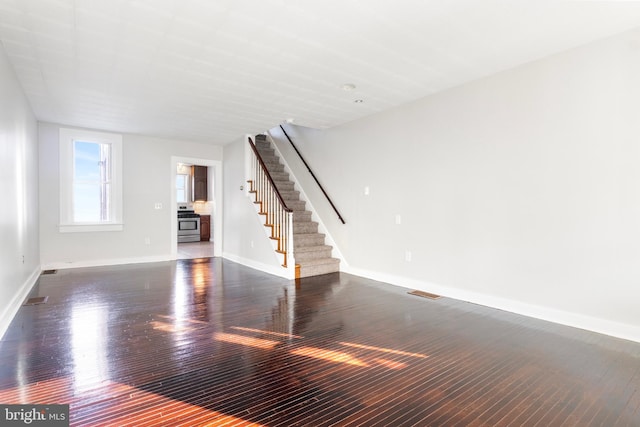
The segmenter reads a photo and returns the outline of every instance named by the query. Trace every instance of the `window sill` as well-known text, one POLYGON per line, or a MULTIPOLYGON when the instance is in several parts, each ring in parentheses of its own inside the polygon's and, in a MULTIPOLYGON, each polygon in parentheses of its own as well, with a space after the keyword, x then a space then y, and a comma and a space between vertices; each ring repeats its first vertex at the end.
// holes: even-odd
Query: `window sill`
POLYGON ((59 233, 82 232, 100 232, 119 231, 123 231, 123 223, 109 223, 107 224, 69 224, 59 225, 59 233))

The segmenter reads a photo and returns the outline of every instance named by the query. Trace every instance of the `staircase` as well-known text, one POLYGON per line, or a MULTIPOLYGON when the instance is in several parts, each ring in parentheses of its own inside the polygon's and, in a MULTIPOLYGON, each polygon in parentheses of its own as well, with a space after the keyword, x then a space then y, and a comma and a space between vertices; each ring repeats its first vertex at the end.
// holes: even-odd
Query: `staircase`
POLYGON ((306 202, 300 199, 300 193, 295 190, 295 186, 271 146, 265 135, 257 135, 255 145, 266 166, 269 173, 288 207, 293 210, 293 254, 296 265, 299 269, 298 277, 310 277, 339 271, 339 260, 331 257, 332 247, 325 244, 325 235, 318 232, 318 223, 311 220, 312 212, 306 209, 306 202))

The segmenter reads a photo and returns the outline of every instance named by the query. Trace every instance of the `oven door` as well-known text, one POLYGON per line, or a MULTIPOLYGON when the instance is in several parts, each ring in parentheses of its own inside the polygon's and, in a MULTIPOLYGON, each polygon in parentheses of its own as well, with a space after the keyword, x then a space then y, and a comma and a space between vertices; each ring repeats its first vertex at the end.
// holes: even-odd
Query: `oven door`
POLYGON ((195 218, 178 218, 178 226, 177 237, 178 243, 196 242, 200 242, 200 218, 199 217, 195 218))
POLYGON ((199 224, 200 218, 178 218, 178 235, 188 235, 199 234, 200 230, 199 229, 199 224))

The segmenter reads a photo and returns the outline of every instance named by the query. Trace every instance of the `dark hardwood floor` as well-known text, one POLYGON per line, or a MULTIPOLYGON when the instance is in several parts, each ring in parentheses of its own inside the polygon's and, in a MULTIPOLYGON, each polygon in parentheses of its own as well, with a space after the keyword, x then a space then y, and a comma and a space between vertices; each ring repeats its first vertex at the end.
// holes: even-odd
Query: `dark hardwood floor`
POLYGON ((216 257, 151 264, 61 270, 55 275, 42 275, 31 296, 49 296, 47 304, 22 307, 0 343, 0 403, 70 403, 71 424, 93 426, 211 425, 314 426, 640 426, 640 344, 634 343, 445 298, 433 300, 407 294, 406 289, 339 273, 301 280, 296 284, 216 257))

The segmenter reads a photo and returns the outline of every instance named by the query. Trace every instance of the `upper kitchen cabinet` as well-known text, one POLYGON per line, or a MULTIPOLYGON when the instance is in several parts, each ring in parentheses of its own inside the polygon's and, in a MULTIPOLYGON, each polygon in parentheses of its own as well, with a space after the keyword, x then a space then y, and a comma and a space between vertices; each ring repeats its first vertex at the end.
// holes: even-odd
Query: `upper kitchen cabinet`
POLYGON ((208 201, 208 187, 207 183, 208 169, 206 166, 197 166, 195 165, 191 167, 192 169, 192 177, 193 181, 192 190, 192 201, 208 201))

